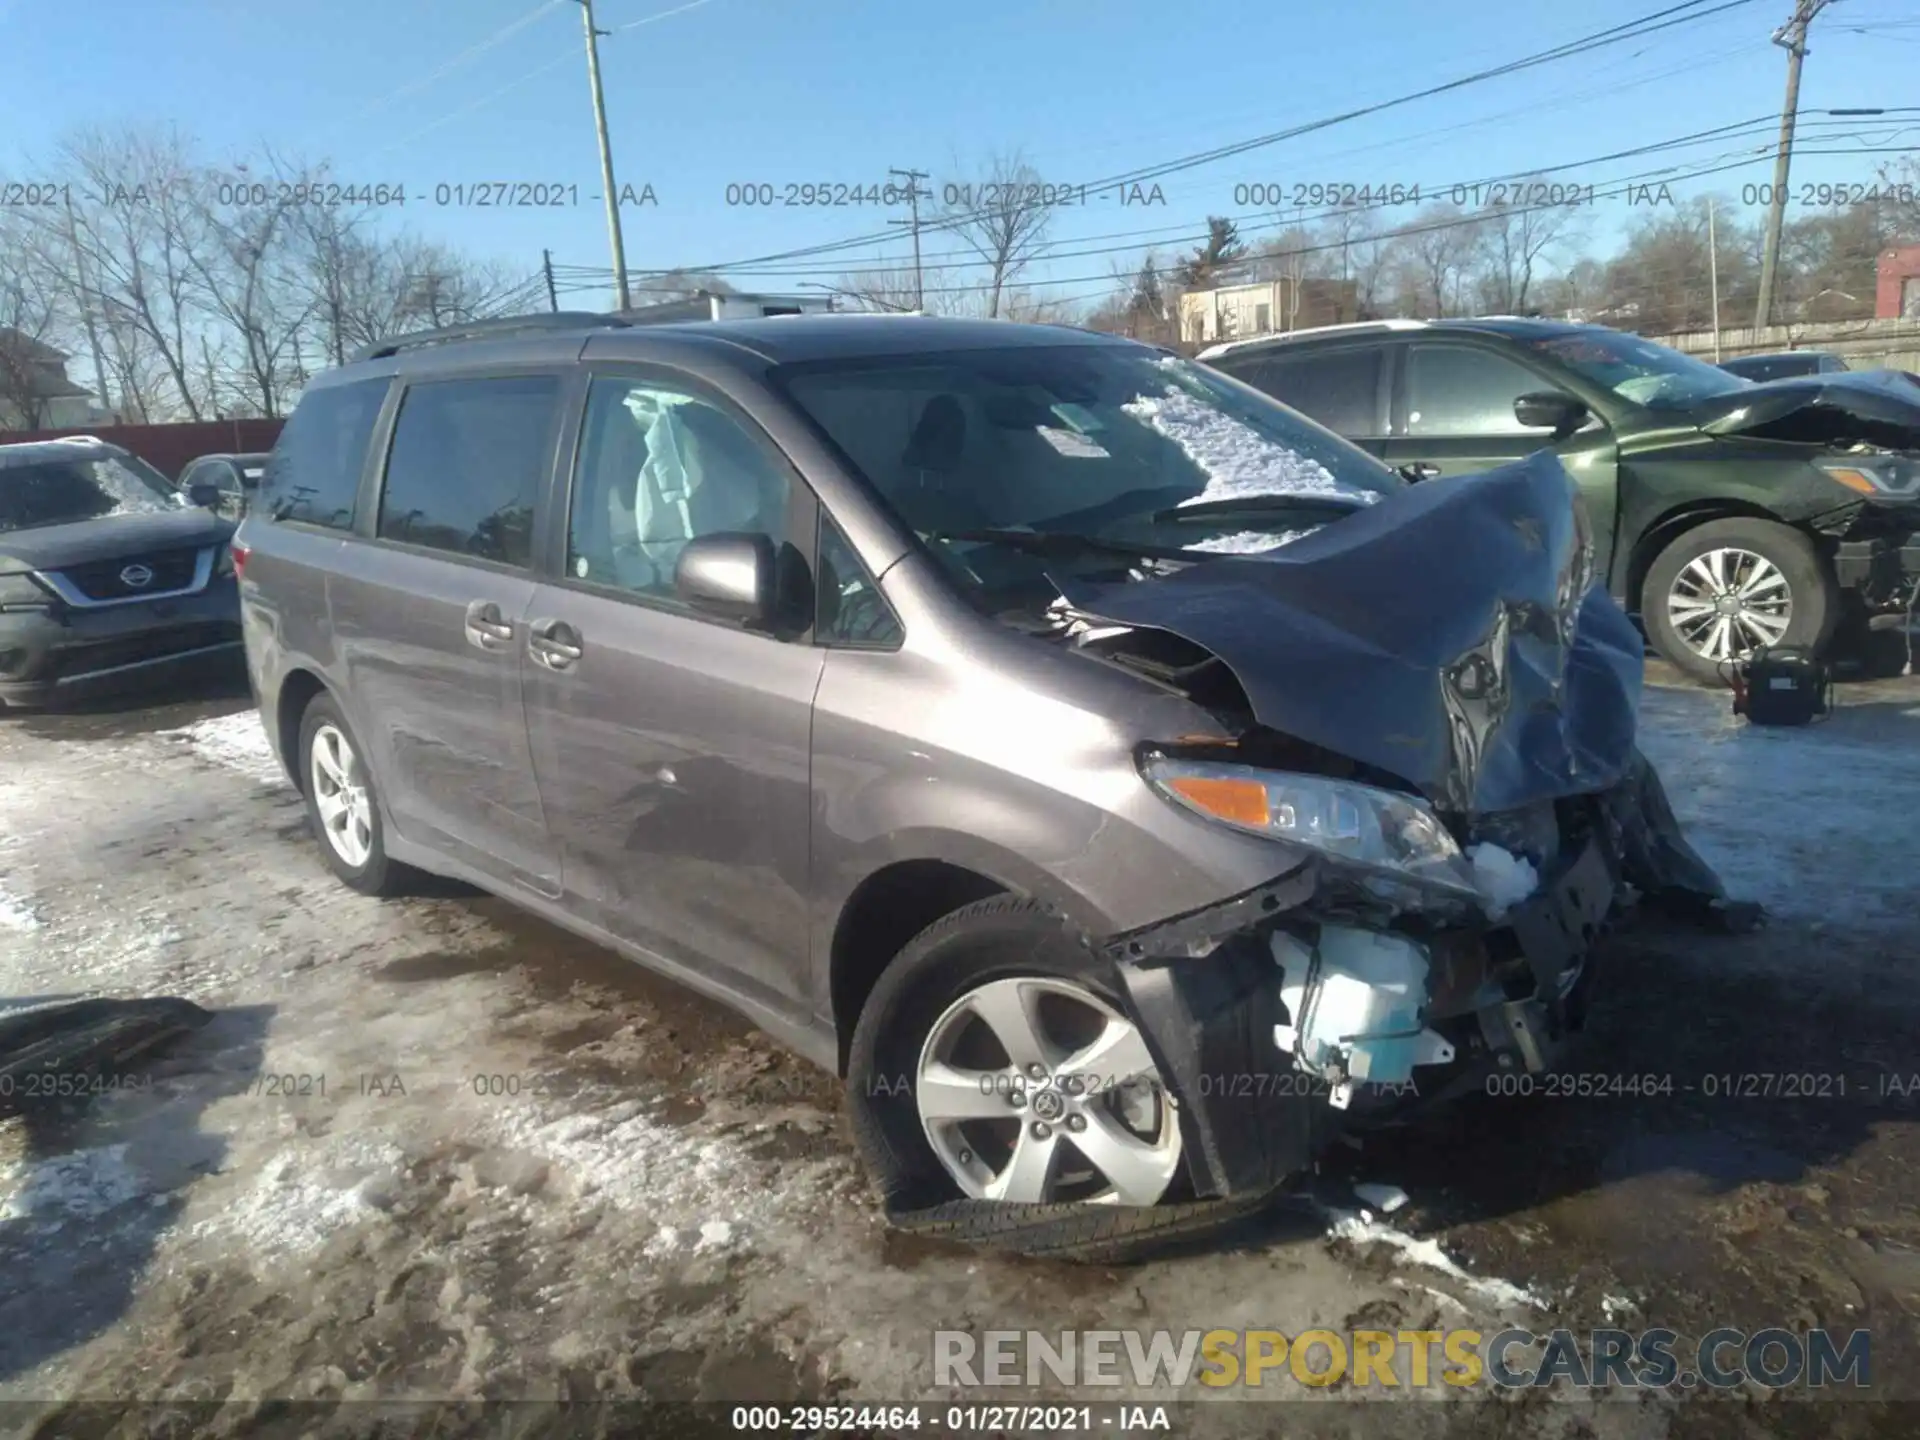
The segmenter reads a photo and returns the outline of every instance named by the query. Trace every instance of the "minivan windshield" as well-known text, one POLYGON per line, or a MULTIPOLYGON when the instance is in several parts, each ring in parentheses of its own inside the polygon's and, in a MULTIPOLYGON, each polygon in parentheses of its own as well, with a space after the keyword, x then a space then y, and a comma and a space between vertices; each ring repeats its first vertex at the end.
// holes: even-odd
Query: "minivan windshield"
POLYGON ((0 533, 86 521, 116 514, 149 513, 178 510, 181 503, 161 473, 133 457, 97 452, 82 452, 71 457, 55 456, 10 461, 0 454, 0 533))
POLYGON ((1654 411, 1684 410, 1698 401, 1748 388, 1751 382, 1711 364, 1662 345, 1622 332, 1596 328, 1549 336, 1526 342, 1528 348, 1563 364, 1629 402, 1654 411))
MULTIPOLYGON (((790 367, 778 375, 792 399, 825 431, 909 528, 945 547, 1009 547, 1022 533, 1087 542, 1090 555, 1104 548, 1108 559, 1135 543, 1144 551, 1258 553, 1402 487, 1404 481, 1364 452, 1285 407, 1195 364, 1140 347, 1062 344, 813 362, 790 367)), ((1065 551, 1048 545, 1050 566, 1065 551)))

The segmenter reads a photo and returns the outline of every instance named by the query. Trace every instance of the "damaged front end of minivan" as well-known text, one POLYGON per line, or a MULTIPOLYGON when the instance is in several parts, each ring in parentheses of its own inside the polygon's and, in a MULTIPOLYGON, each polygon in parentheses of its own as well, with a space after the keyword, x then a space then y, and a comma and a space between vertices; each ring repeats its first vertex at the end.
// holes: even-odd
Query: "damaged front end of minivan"
POLYGON ((1223 721, 1224 736, 1172 737, 1140 748, 1141 776, 1169 802, 1215 822, 1276 839, 1295 862, 1256 890, 1101 942, 1180 1108, 1195 1194, 1228 1198, 1266 1192, 1306 1168, 1342 1128, 1406 1115, 1482 1084, 1490 1073, 1543 1070, 1579 1023, 1597 980, 1594 943, 1632 897, 1732 930, 1758 923, 1758 907, 1736 904, 1680 832, 1657 775, 1634 744, 1643 647, 1638 631, 1594 579, 1586 516, 1559 461, 1546 452, 1518 465, 1397 495, 1258 557, 1211 560, 1128 582, 1062 585, 1065 642, 1186 694, 1223 721))

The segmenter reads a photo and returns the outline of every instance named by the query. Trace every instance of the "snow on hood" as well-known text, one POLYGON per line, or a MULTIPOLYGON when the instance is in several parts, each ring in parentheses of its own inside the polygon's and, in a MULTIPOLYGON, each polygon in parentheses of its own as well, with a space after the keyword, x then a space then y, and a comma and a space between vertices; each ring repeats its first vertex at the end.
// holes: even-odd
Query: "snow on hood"
POLYGON ((1312 528, 1277 532, 1244 530, 1192 543, 1184 548, 1192 550, 1220 554, 1255 555, 1266 553, 1312 533, 1312 528))
POLYGON ((1334 496, 1371 504, 1378 495, 1341 483, 1325 466, 1258 433, 1254 428, 1171 386, 1161 396, 1140 396, 1120 408, 1178 445, 1208 476, 1206 487, 1183 505, 1268 494, 1300 494, 1334 496))

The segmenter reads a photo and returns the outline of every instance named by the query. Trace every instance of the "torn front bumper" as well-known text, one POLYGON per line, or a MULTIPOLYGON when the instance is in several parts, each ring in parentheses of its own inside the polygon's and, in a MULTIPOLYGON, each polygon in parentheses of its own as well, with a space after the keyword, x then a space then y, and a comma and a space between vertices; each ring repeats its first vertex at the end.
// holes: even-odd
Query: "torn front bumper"
POLYGON ((1735 928, 1755 917, 1750 909, 1729 905, 1718 879, 1682 837, 1654 771, 1638 756, 1623 781, 1605 793, 1562 803, 1564 843, 1533 894, 1492 924, 1454 897, 1388 901, 1335 861, 1323 859, 1219 905, 1106 941, 1134 1014, 1181 1109, 1186 1151, 1199 1195, 1230 1196, 1270 1191, 1304 1169, 1346 1128, 1398 1119, 1484 1084, 1493 1072, 1547 1069, 1579 1024, 1598 977, 1595 943, 1633 890, 1652 903, 1735 928), (1303 991, 1290 957, 1321 955, 1369 935, 1382 955, 1417 952, 1421 993, 1398 1012, 1396 996, 1374 1012, 1383 1028, 1346 1034, 1338 1016, 1315 1029, 1320 992, 1303 991))

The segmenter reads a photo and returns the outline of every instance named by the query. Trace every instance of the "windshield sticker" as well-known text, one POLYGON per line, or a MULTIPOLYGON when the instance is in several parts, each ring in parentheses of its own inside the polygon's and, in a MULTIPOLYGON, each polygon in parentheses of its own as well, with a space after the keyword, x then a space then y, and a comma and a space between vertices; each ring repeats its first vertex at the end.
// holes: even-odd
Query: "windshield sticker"
POLYGON ((1074 431, 1042 425, 1036 427, 1037 433, 1062 455, 1071 458, 1110 459, 1109 452, 1097 443, 1074 431))
POLYGON ((1059 402, 1051 406, 1052 413, 1081 434, 1086 435, 1096 433, 1104 427, 1100 418, 1084 406, 1071 402, 1059 402))
POLYGON ((1123 411, 1177 444, 1208 477, 1204 490, 1181 503, 1185 505, 1260 495, 1287 494, 1330 495, 1370 503, 1380 498, 1370 492, 1342 484, 1325 466, 1258 433, 1252 427, 1181 390, 1171 388, 1161 396, 1140 396, 1121 407, 1123 411))

